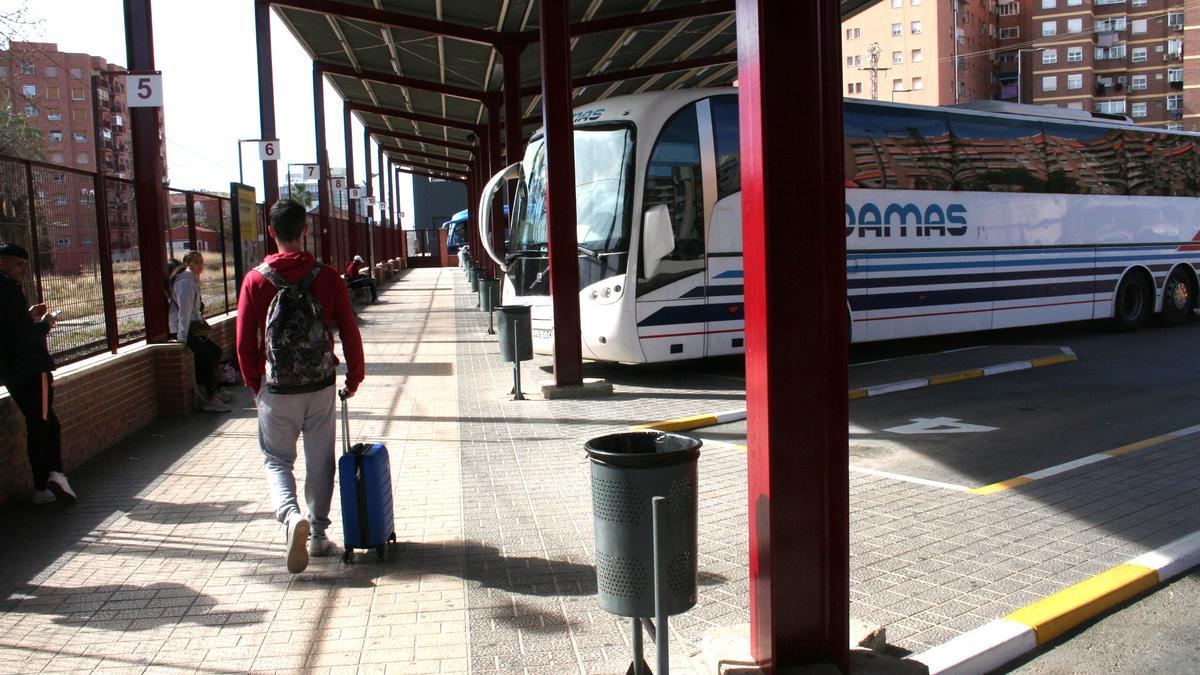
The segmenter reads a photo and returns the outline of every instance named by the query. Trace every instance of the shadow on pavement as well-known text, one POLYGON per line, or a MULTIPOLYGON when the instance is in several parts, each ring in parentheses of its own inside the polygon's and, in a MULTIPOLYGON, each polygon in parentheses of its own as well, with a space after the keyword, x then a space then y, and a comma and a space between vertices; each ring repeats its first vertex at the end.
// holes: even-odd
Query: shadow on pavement
POLYGON ((159 582, 143 586, 120 584, 72 587, 28 586, 12 593, 4 604, 5 611, 53 615, 53 623, 64 625, 84 625, 99 629, 130 631, 149 630, 160 626, 187 623, 202 625, 227 625, 260 623, 265 620, 266 610, 226 611, 214 610, 218 600, 183 584, 172 582, 159 582))

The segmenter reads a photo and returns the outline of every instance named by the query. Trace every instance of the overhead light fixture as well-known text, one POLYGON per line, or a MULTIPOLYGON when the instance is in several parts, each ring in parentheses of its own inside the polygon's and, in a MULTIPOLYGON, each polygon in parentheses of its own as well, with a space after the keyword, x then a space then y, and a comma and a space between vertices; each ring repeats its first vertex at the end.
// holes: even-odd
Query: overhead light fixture
POLYGON ((633 30, 624 41, 622 44, 622 48, 628 46, 635 38, 638 34, 639 30, 633 30))

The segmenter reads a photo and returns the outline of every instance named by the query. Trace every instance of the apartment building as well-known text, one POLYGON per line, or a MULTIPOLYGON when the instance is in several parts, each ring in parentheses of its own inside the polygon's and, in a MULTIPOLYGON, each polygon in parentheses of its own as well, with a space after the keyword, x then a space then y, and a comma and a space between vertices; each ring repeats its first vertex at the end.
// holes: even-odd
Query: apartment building
MULTIPOLYGON (((132 140, 125 94, 125 68, 108 63, 104 58, 81 53, 61 52, 55 43, 11 42, 8 50, 0 51, 0 79, 15 112, 23 114, 28 125, 42 131, 44 157, 45 162, 121 178, 132 178, 132 140)), ((164 180, 168 177, 164 142, 161 151, 164 180)), ((161 108, 159 114, 159 140, 165 139, 161 108)))
POLYGON ((876 75, 875 99, 931 105, 946 105, 968 101, 992 99, 1128 115, 1139 125, 1200 130, 1200 20, 1187 24, 1185 14, 1200 18, 1200 0, 884 0, 866 1, 843 19, 843 77, 846 97, 871 98, 871 74, 876 75))

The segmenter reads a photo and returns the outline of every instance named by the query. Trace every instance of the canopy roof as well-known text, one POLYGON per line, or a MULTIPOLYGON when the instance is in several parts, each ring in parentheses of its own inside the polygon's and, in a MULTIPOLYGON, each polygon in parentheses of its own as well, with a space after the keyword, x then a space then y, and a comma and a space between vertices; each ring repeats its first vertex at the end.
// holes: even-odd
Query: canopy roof
MULTIPOLYGON (((330 83, 373 137, 395 161, 417 163, 461 175, 491 108, 498 116, 502 110, 503 52, 519 53, 523 138, 540 124, 541 107, 537 1, 528 0, 270 0, 273 7, 308 54, 321 65, 330 83)), ((736 31, 733 0, 569 0, 572 29, 571 68, 576 106, 617 95, 655 90, 730 85, 736 77, 736 31)))

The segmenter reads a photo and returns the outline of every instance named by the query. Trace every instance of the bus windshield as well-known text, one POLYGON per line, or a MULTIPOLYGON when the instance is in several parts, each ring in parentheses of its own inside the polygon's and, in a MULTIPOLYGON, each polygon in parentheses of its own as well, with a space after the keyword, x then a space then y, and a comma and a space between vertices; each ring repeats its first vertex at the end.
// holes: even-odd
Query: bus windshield
MULTIPOLYGON (((578 127, 574 132, 574 140, 577 240, 580 250, 594 260, 604 254, 623 253, 629 246, 632 162, 634 155, 634 144, 631 129, 624 126, 578 127)), ((546 180, 545 142, 543 138, 536 138, 527 147, 525 162, 527 173, 517 205, 517 213, 509 245, 510 254, 543 252, 547 247, 546 180)))

